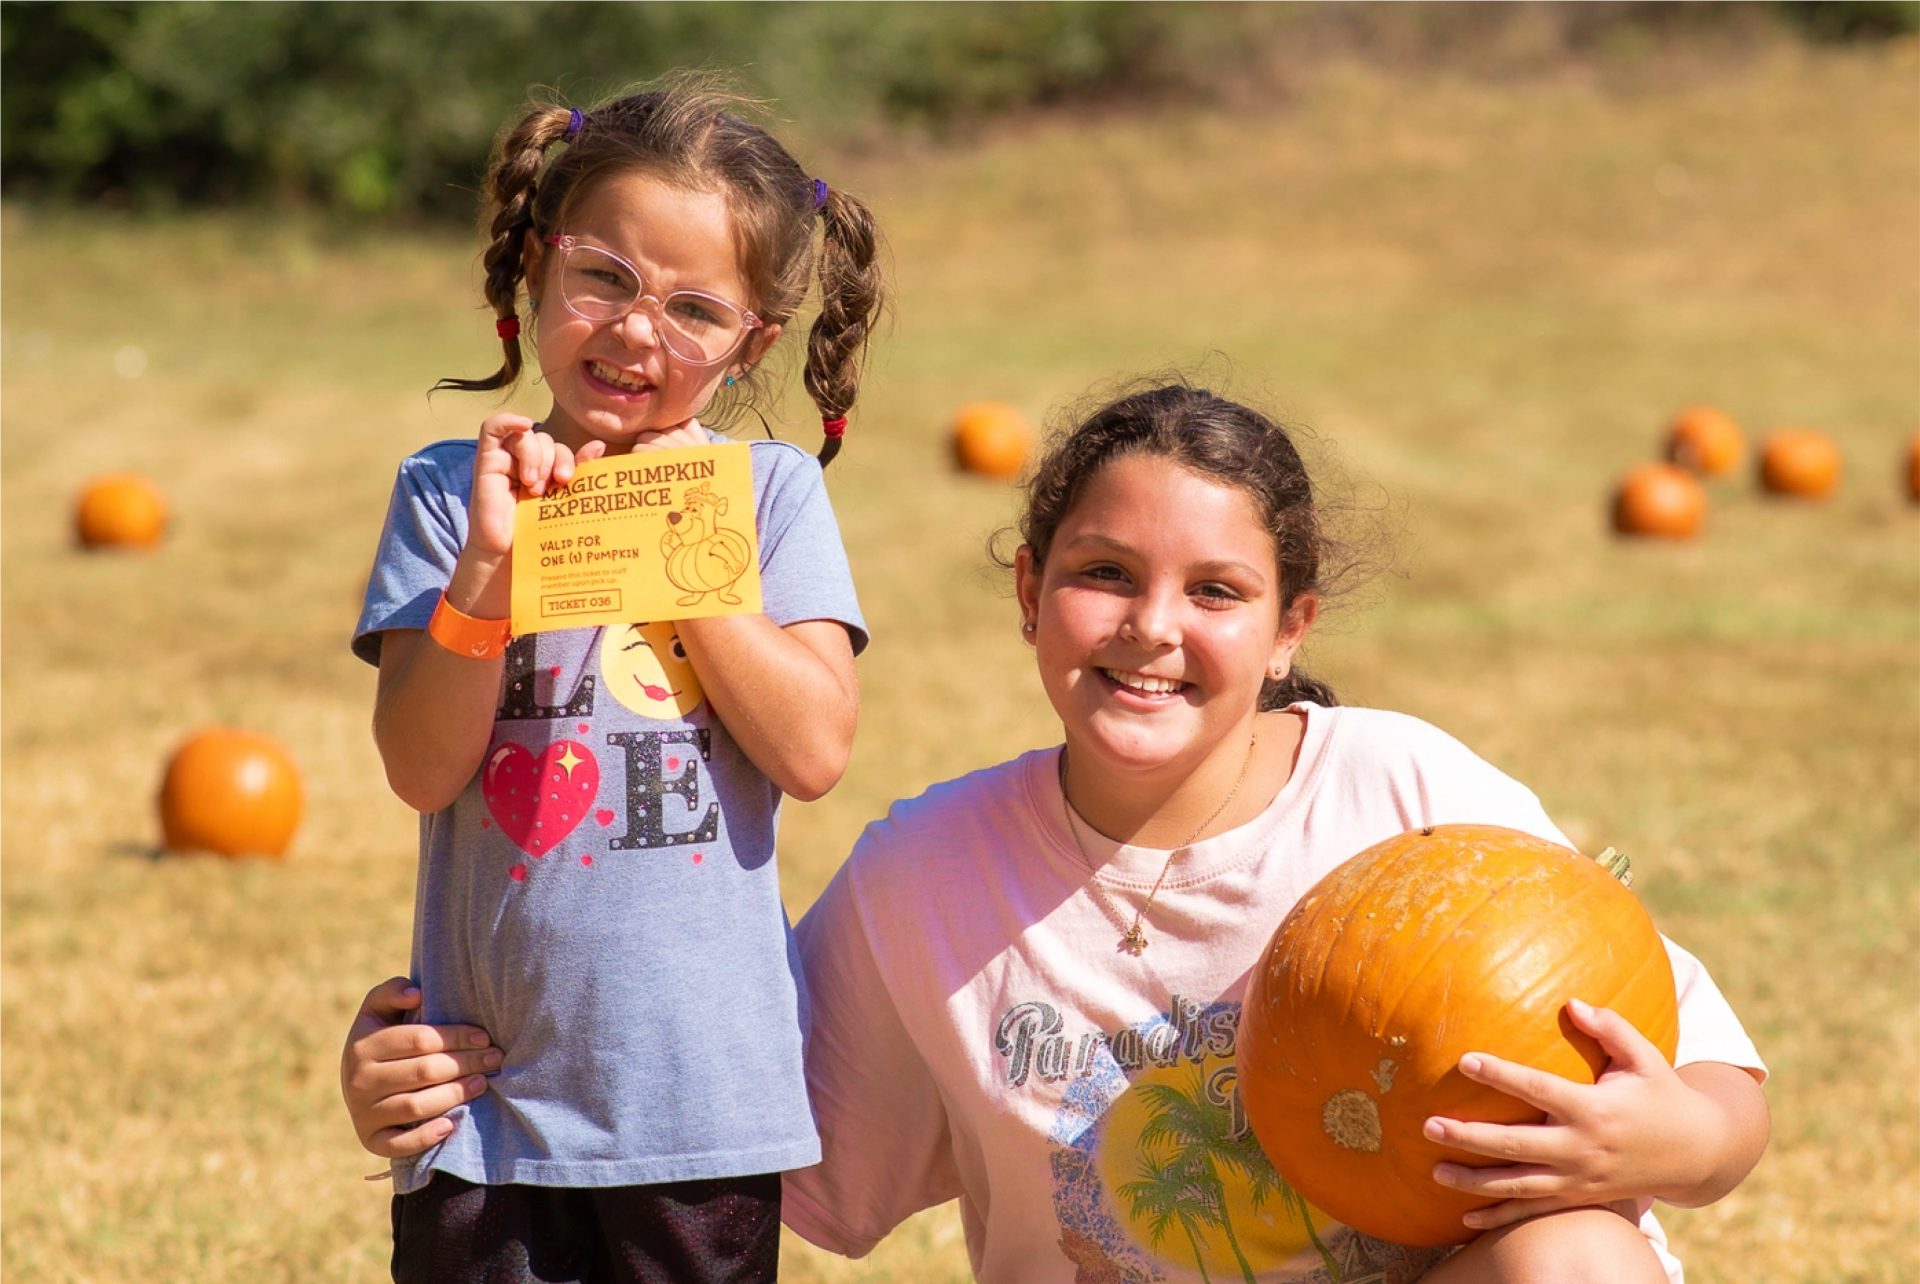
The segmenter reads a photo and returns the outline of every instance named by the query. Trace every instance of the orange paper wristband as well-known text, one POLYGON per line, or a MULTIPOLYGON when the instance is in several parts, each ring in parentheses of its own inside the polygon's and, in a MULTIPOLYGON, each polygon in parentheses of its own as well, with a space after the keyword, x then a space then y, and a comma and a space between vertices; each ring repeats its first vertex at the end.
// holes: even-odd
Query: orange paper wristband
POLYGON ((459 655, 480 659, 490 659, 502 655, 512 637, 510 619, 480 619, 467 615, 451 605, 443 592, 427 628, 428 635, 446 649, 459 655))

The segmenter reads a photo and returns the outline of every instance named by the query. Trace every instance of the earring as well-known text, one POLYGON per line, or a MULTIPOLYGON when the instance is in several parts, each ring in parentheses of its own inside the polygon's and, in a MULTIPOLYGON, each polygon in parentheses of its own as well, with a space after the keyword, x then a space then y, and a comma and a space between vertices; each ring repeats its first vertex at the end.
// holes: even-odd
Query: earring
POLYGON ((732 387, 737 382, 735 376, 729 374, 725 376, 723 387, 732 387))
POLYGON ((1037 625, 1035 621, 1031 619, 1022 621, 1021 628, 1022 635, 1030 639, 1035 635, 1037 629, 1037 625))

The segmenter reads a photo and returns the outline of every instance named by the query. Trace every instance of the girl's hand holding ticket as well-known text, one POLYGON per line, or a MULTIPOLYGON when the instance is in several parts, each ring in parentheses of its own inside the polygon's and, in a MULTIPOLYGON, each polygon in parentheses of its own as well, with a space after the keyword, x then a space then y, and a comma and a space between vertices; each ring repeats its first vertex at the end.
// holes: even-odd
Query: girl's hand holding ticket
POLYGON ((476 554, 503 559, 511 551, 515 507, 520 499, 543 494, 570 483, 576 464, 602 456, 607 444, 595 438, 574 449, 542 430, 539 424, 524 416, 504 413, 490 417, 481 425, 473 467, 473 487, 468 546, 476 554))

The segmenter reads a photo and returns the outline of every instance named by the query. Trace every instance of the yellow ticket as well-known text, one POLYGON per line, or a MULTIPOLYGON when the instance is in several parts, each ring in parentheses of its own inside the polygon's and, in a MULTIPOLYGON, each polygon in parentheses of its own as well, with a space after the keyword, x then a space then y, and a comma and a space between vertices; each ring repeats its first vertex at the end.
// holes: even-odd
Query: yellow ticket
POLYGON ((569 487, 520 501, 515 516, 511 604, 512 631, 518 635, 554 629, 759 612, 762 608, 750 451, 744 443, 645 451, 580 464, 569 487))

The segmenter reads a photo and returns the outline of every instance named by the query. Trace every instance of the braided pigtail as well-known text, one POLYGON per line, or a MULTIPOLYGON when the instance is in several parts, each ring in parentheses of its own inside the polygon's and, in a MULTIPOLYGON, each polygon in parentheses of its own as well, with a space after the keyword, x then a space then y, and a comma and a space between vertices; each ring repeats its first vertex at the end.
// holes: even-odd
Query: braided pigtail
POLYGON ((534 200, 548 151, 556 141, 570 140, 579 130, 580 113, 553 105, 532 110, 498 140, 485 177, 483 213, 491 239, 482 260, 486 271, 482 294, 492 308, 503 351, 503 366, 492 375, 478 379, 442 378, 433 390, 489 391, 514 385, 522 372, 521 323, 517 313, 519 289, 524 275, 523 254, 527 233, 535 227, 534 200))
POLYGON ((854 402, 868 341, 885 301, 883 280, 877 264, 879 237, 871 212, 858 199, 838 190, 828 190, 821 212, 823 235, 819 258, 820 312, 809 334, 803 382, 821 414, 826 434, 818 459, 824 468, 839 452, 847 414, 854 402))

